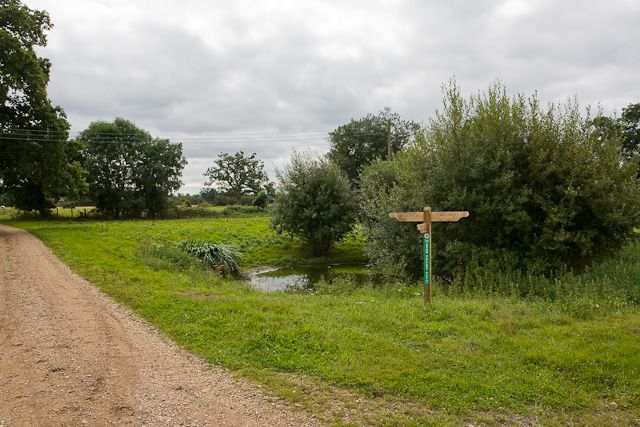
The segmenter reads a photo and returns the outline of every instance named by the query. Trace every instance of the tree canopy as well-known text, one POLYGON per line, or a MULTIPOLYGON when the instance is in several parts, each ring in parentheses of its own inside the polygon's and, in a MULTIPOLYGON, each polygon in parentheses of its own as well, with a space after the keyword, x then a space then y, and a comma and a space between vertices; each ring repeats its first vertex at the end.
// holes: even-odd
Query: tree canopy
POLYGON ((299 237, 307 244, 311 255, 325 255, 333 243, 340 240, 351 230, 355 223, 356 201, 347 178, 336 165, 323 158, 316 158, 294 152, 290 164, 278 173, 279 187, 273 206, 272 225, 277 232, 299 237))
POLYGON ((232 196, 236 203, 240 203, 243 195, 249 194, 254 195, 260 191, 268 180, 262 160, 258 159, 256 153, 246 156, 242 150, 233 154, 223 153, 219 154, 218 159, 214 161, 215 166, 208 168, 204 175, 208 179, 204 185, 212 186, 232 196))
POLYGON ((167 197, 181 186, 180 177, 186 162, 182 155, 182 145, 165 139, 157 139, 128 120, 117 118, 113 122, 95 121, 76 138, 86 146, 83 152, 83 162, 89 173, 90 194, 94 199, 99 210, 114 217, 127 216, 139 216, 143 214, 149 217, 155 217, 162 214, 166 208, 167 197))
POLYGON ((359 174, 362 168, 376 158, 388 159, 388 143, 390 142, 392 153, 399 151, 409 143, 420 127, 417 123, 404 120, 397 114, 387 108, 376 114, 368 114, 362 118, 341 126, 329 133, 330 150, 327 155, 347 176, 352 183, 357 183, 359 174))
POLYGON ((38 210, 42 215, 46 215, 55 202, 62 196, 76 196, 86 189, 85 174, 77 158, 79 145, 68 141, 69 124, 61 107, 53 106, 47 96, 47 88, 51 63, 47 59, 36 56, 35 46, 46 46, 46 31, 52 28, 48 14, 44 11, 31 10, 16 0, 0 0, 0 191, 11 194, 17 207, 24 210, 38 210))

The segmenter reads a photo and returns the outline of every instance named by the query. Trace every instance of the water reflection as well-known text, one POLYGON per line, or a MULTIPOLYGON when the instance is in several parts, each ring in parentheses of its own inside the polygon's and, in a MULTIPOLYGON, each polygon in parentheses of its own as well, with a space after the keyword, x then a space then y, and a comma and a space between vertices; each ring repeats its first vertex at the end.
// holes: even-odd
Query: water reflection
POLYGON ((365 274, 365 266, 361 264, 353 265, 340 264, 342 265, 321 265, 262 269, 255 272, 250 275, 251 286, 268 292, 277 291, 288 291, 313 290, 315 283, 323 279, 329 281, 341 276, 347 275, 364 278, 365 274))

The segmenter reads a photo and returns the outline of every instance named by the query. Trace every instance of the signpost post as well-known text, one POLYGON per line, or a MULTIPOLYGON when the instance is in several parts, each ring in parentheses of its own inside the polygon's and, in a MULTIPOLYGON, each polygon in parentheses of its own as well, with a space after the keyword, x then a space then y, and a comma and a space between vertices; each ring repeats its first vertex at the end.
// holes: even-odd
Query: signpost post
POLYGON ((423 282, 425 303, 430 303, 432 294, 431 282, 432 276, 431 260, 432 256, 432 231, 431 222, 456 222, 461 219, 469 216, 469 211, 454 211, 432 212, 430 207, 425 207, 422 212, 390 212, 388 216, 401 222, 420 222, 417 226, 419 232, 424 235, 424 242, 423 246, 424 254, 424 277, 423 282))

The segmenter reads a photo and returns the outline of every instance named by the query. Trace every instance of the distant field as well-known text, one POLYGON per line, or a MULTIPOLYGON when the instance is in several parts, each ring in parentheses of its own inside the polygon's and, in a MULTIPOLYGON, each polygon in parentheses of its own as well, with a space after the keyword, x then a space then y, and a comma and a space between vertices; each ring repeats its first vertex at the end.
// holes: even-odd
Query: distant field
POLYGON ((567 278, 567 283, 584 283, 594 288, 572 298, 554 302, 536 298, 524 299, 491 295, 443 295, 437 285, 433 305, 423 306, 418 284, 390 284, 384 288, 354 287, 347 283, 323 286, 314 294, 264 293, 163 256, 148 250, 150 245, 170 245, 183 239, 203 239, 235 245, 243 254, 246 267, 271 264, 362 260, 362 242, 355 237, 338 246, 328 260, 307 260, 299 243, 270 232, 266 214, 241 217, 155 221, 4 221, 35 233, 75 270, 124 305, 129 306, 184 347, 217 364, 264 383, 269 390, 331 422, 387 425, 466 424, 629 425, 640 423, 640 311, 637 304, 616 294, 617 287, 640 287, 640 244, 631 242, 617 258, 594 266, 580 279, 567 278))
MULTIPOLYGON (((253 206, 241 205, 214 206, 206 204, 201 205, 195 205, 188 207, 182 206, 176 207, 170 210, 169 214, 177 218, 187 217, 226 216, 259 213, 259 209, 253 206)), ((100 213, 96 211, 96 206, 78 206, 74 208, 57 207, 49 209, 50 219, 89 217, 99 217, 100 213)), ((35 212, 21 212, 11 207, 0 208, 0 220, 8 220, 24 218, 38 219, 38 214, 35 212)))

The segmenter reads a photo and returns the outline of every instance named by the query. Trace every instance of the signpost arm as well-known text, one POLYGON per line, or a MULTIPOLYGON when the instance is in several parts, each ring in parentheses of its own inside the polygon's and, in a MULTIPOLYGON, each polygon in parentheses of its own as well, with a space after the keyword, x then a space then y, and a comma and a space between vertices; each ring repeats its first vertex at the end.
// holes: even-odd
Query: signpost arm
POLYGON ((431 249, 432 242, 431 211, 431 207, 425 207, 423 211, 425 228, 426 232, 425 237, 428 241, 423 244, 425 244, 424 277, 424 303, 431 303, 432 291, 431 281, 432 277, 431 271, 432 273, 432 247, 431 249))

